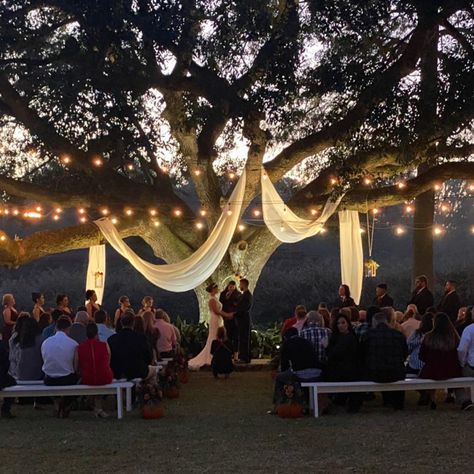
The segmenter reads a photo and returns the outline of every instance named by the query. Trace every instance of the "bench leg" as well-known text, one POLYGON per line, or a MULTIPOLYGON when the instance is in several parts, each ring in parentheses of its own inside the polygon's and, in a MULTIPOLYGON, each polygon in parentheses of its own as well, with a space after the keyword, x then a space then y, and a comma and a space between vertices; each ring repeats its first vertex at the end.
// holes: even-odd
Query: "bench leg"
POLYGON ((318 396, 318 392, 317 387, 310 387, 312 388, 313 404, 314 413, 314 417, 317 418, 319 417, 319 413, 318 396))
POLYGON ((132 391, 131 387, 129 387, 125 389, 126 397, 126 411, 130 412, 131 410, 132 412, 132 391))
POLYGON ((122 389, 118 387, 116 392, 117 394, 117 417, 118 419, 122 419, 123 417, 123 396, 122 389))
POLYGON ((474 401, 474 385, 471 385, 470 388, 470 397, 471 401, 474 401))
POLYGON ((309 405, 310 411, 313 411, 314 409, 313 391, 313 389, 312 387, 308 387, 309 405))

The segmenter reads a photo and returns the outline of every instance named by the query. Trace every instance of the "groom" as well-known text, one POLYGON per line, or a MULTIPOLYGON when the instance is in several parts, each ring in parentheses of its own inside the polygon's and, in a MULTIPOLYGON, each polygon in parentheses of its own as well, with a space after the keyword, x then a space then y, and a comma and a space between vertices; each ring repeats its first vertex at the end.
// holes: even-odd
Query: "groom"
POLYGON ((239 288, 242 294, 237 304, 236 311, 234 317, 236 321, 238 330, 238 341, 239 363, 250 363, 251 358, 250 351, 250 333, 251 329, 250 310, 252 306, 253 298, 251 293, 248 288, 250 283, 244 278, 240 280, 239 288))

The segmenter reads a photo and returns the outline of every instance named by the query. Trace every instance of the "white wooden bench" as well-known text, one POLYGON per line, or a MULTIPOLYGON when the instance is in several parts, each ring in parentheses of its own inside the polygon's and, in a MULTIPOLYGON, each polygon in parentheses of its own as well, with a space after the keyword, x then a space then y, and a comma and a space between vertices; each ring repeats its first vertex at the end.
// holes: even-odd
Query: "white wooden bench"
POLYGON ((302 382, 300 386, 309 388, 309 397, 310 407, 314 412, 314 418, 319 417, 318 394, 326 393, 330 394, 337 393, 372 392, 395 391, 428 390, 455 388, 469 388, 471 393, 471 400, 474 400, 474 377, 463 377, 444 380, 437 380, 413 378, 408 378, 404 380, 391 383, 379 383, 368 381, 342 382, 302 382))
POLYGON ((126 407, 127 411, 131 411, 131 390, 134 385, 134 381, 117 381, 107 385, 98 386, 84 385, 50 386, 44 385, 43 381, 23 381, 21 385, 17 385, 5 388, 0 391, 0 398, 10 397, 11 398, 36 397, 82 396, 105 395, 112 395, 116 396, 117 406, 117 419, 123 418, 123 390, 126 390, 126 398, 127 402, 126 407))

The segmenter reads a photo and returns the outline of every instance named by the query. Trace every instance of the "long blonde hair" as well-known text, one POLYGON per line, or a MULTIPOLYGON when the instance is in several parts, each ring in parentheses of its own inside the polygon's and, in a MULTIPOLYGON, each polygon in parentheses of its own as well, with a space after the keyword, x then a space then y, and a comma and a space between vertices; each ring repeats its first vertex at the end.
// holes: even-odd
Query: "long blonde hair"
POLYGON ((9 293, 7 293, 3 295, 2 300, 2 305, 5 306, 11 304, 14 300, 14 298, 13 294, 9 293))

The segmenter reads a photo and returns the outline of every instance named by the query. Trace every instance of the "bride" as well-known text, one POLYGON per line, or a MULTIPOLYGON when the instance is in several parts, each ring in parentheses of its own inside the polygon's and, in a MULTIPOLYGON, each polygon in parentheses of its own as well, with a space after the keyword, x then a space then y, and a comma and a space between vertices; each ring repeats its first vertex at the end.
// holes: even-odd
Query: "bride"
POLYGON ((206 290, 210 295, 208 303, 210 312, 209 329, 207 341, 205 346, 201 352, 194 358, 188 361, 189 368, 195 370, 205 365, 211 365, 212 356, 211 353, 211 349, 212 341, 216 339, 217 335, 217 331, 220 326, 223 326, 223 318, 232 319, 233 317, 233 313, 229 313, 222 311, 222 303, 218 300, 217 295, 219 291, 217 284, 213 283, 206 288, 206 290))

